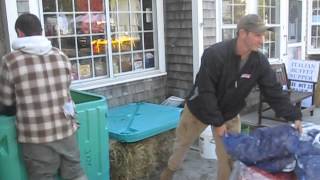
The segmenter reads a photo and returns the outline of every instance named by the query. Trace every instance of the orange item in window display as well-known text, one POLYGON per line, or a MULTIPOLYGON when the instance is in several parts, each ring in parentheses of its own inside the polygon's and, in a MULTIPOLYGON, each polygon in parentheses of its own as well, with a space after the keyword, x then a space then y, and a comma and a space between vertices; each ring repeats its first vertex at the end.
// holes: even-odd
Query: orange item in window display
POLYGON ((93 40, 91 43, 93 47, 93 52, 96 54, 98 54, 105 51, 105 47, 107 44, 107 40, 103 39, 95 39, 97 40, 93 40))
MULTIPOLYGON (((135 41, 141 40, 138 38, 127 36, 121 36, 120 38, 112 40, 112 46, 113 48, 117 48, 118 44, 120 44, 120 47, 127 47, 128 44, 130 47, 130 43, 134 44, 133 45, 134 48, 135 46, 135 41)), ((94 40, 90 43, 93 45, 93 49, 94 53, 100 53, 103 49, 104 51, 104 46, 106 46, 108 42, 106 39, 95 39, 97 40, 94 40)))

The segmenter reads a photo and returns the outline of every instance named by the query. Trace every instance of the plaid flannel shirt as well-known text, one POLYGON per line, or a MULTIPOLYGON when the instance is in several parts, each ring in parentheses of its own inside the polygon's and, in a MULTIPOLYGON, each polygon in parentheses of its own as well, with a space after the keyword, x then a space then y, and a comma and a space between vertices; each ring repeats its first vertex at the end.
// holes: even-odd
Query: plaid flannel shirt
POLYGON ((50 142, 62 139, 71 135, 77 130, 75 119, 66 116, 63 108, 64 104, 70 100, 71 69, 71 65, 67 57, 61 51, 56 48, 52 48, 49 52, 43 55, 35 55, 22 52, 18 50, 8 54, 3 57, 0 63, 0 101, 5 105, 16 105, 17 112, 16 117, 16 124, 19 142, 28 143, 41 143, 50 142))

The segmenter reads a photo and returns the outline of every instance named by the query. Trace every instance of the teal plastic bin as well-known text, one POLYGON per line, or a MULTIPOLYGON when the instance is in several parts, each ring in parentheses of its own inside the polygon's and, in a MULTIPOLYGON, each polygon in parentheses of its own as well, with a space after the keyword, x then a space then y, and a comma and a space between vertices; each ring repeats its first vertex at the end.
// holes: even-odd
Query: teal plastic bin
MULTIPOLYGON (((106 116, 108 110, 105 97, 81 91, 72 91, 71 95, 76 104, 77 118, 80 124, 80 127, 77 132, 77 137, 80 150, 81 164, 89 180, 109 180, 110 176, 109 167, 109 144, 108 129, 105 114, 106 116)), ((0 116, 0 180, 26 180, 25 169, 20 157, 19 148, 16 139, 15 126, 14 122, 15 118, 13 117, 0 116)))
POLYGON ((16 134, 15 125, 14 120, 15 122, 15 117, 11 116, 10 117, 6 116, 0 116, 0 180, 23 180, 27 179, 26 176, 25 169, 23 163, 21 159, 19 149, 20 151, 19 145, 16 141, 17 137, 16 134))
POLYGON ((123 142, 136 142, 175 128, 176 128, 178 124, 180 119, 180 115, 182 111, 182 108, 175 107, 149 103, 139 102, 141 103, 133 103, 109 109, 108 120, 110 137, 116 140, 123 142))

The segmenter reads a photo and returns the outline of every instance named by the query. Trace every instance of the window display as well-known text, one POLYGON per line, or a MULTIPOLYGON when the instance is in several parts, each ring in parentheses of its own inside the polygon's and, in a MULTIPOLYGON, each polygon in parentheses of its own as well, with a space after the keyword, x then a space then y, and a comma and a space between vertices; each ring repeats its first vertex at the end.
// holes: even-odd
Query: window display
POLYGON ((72 62, 72 76, 74 81, 98 77, 113 77, 114 74, 128 73, 136 71, 141 71, 156 67, 155 54, 155 36, 153 4, 153 0, 109 0, 107 8, 104 0, 42 0, 42 4, 44 28, 45 34, 55 47, 59 48, 69 57, 72 62), (112 62, 109 66, 109 60, 112 62))

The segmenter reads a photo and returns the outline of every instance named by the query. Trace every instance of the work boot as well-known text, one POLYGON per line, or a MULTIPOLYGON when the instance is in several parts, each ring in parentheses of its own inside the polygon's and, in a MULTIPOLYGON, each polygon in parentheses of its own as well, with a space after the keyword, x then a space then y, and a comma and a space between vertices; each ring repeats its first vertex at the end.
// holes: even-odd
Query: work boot
POLYGON ((174 173, 174 171, 170 170, 167 166, 162 172, 160 176, 160 180, 172 180, 174 173))

